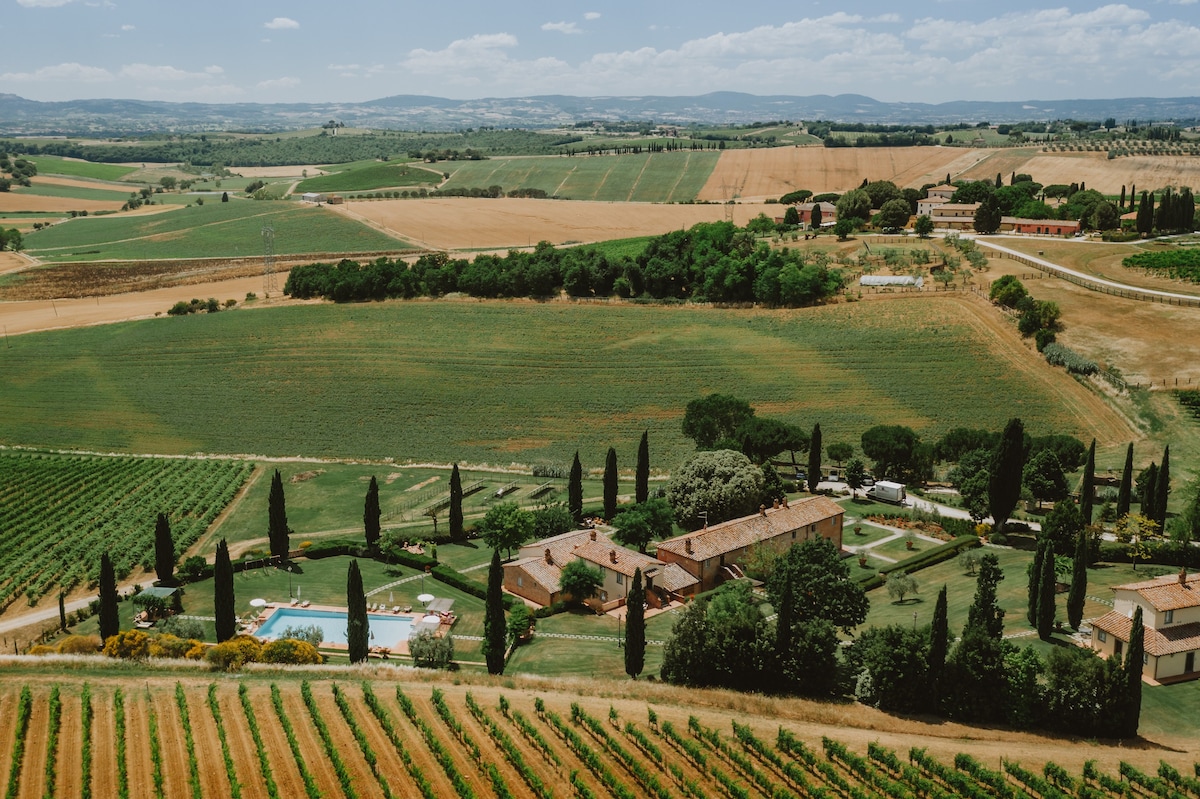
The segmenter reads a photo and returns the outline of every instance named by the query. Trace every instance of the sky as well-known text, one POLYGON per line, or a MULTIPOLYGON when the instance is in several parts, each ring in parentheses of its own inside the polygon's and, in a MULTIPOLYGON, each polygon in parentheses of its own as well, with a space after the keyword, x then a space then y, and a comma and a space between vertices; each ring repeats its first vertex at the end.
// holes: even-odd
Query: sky
POLYGON ((730 90, 761 95, 862 94, 879 100, 934 103, 964 99, 1000 101, 1200 96, 1200 0, 1166 0, 1129 4, 973 0, 736 2, 653 0, 426 0, 420 4, 399 0, 211 0, 192 4, 171 0, 0 0, 0 91, 42 101, 102 98, 211 102, 360 102, 402 93, 464 99, 537 95, 688 95, 730 90))

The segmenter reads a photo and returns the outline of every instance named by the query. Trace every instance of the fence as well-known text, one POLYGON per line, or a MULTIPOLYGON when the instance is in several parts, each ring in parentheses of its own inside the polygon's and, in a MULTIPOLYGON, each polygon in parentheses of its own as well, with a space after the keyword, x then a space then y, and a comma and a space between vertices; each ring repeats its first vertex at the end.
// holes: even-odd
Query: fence
POLYGON ((1190 298, 1166 296, 1138 291, 1134 289, 1121 289, 1078 275, 1062 272, 1023 256, 999 251, 995 255, 1013 260, 1037 270, 1045 275, 1070 282, 1089 290, 1113 296, 1147 302, 1188 307, 1200 307, 1200 297, 1190 298))

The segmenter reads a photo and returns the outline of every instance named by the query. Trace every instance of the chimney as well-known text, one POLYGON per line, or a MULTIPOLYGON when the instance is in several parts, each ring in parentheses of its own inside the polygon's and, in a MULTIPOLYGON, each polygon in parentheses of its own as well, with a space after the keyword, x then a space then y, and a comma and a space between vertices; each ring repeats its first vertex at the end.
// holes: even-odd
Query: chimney
POLYGON ((689 555, 693 554, 693 549, 692 542, 691 538, 685 538, 685 553, 689 555))
POLYGON ((760 504, 759 512, 761 516, 765 517, 766 515, 766 510, 765 505, 760 504))
POLYGON ((787 497, 786 494, 783 498, 782 503, 782 507, 785 509, 789 508, 789 502, 787 497))
POLYGON ((594 528, 589 533, 589 539, 594 542, 597 538, 597 534, 594 528))
POLYGON ((1178 576, 1178 580, 1180 584, 1186 586, 1188 577, 1187 570, 1186 566, 1182 566, 1180 570, 1178 576))
POLYGON ((553 560, 550 548, 545 548, 544 555, 545 563, 553 565, 553 560))
POLYGON ((617 563, 617 554, 614 549, 610 549, 609 554, 609 558, 611 563, 617 563))
POLYGON ((777 511, 780 507, 780 501, 777 497, 773 500, 773 504, 772 509, 777 511))

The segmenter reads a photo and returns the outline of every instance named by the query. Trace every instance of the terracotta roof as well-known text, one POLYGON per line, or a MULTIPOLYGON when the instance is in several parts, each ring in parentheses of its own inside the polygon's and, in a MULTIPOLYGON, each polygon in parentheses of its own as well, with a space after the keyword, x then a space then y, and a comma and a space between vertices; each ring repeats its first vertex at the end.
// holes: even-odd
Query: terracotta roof
MULTIPOLYGON (((1160 629, 1144 628, 1144 647, 1146 653, 1155 657, 1200 650, 1200 623, 1193 623, 1174 625, 1160 629)), ((1092 622, 1092 628, 1104 631, 1125 642, 1129 642, 1132 625, 1131 619, 1116 611, 1112 611, 1092 622)))
POLYGON ((936 191, 941 192, 948 191, 953 192, 957 191, 958 187, 948 184, 942 184, 937 186, 931 187, 926 192, 934 192, 936 191))
POLYGON ((675 563, 665 564, 660 574, 654 581, 655 585, 673 592, 679 592, 685 589, 699 584, 699 580, 675 563))
POLYGON ((644 575, 649 569, 659 568, 664 564, 654 558, 618 545, 597 540, 584 542, 574 550, 574 556, 578 558, 628 576, 633 576, 636 569, 641 568, 644 575))
POLYGON ((1150 580, 1114 586, 1113 591, 1123 590, 1136 592, 1157 611, 1176 610, 1200 606, 1200 573, 1185 574, 1185 580, 1182 584, 1177 575, 1168 575, 1150 580))
POLYGON ((543 558, 530 557, 509 563, 504 565, 505 570, 510 569, 520 569, 550 594, 558 593, 561 589, 560 579, 561 573, 561 568, 553 564, 547 564, 543 558))
POLYGON ((982 203, 944 203, 936 206, 933 210, 937 211, 954 210, 977 210, 982 203))
POLYGON ((549 549, 554 563, 560 566, 564 565, 575 558, 574 550, 581 545, 592 542, 592 536, 595 535, 595 543, 599 543, 607 547, 615 546, 607 536, 595 530, 583 529, 561 534, 524 545, 520 549, 520 555, 529 558, 535 557, 544 559, 545 550, 549 549))
POLYGON ((657 548, 696 561, 703 561, 756 543, 774 538, 842 514, 844 509, 825 496, 814 496, 790 503, 790 507, 768 508, 764 515, 758 514, 729 521, 657 543, 657 548), (692 553, 686 551, 687 541, 691 541, 692 553))

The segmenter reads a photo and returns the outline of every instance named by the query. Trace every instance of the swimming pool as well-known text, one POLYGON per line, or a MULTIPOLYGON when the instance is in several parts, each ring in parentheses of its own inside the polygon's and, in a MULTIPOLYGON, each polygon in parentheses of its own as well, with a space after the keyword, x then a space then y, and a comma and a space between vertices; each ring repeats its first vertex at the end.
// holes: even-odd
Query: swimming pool
MULTIPOLYGON (((275 610, 255 633, 258 638, 279 638, 287 627, 308 626, 318 626, 323 631, 323 644, 346 645, 347 612, 341 611, 330 611, 291 607, 275 608, 275 610)), ((407 645, 414 617, 407 615, 379 614, 368 613, 371 646, 395 648, 399 645, 407 645)))

